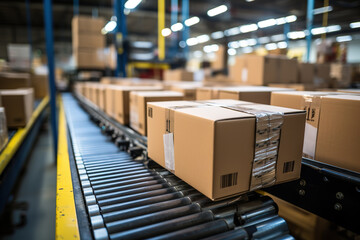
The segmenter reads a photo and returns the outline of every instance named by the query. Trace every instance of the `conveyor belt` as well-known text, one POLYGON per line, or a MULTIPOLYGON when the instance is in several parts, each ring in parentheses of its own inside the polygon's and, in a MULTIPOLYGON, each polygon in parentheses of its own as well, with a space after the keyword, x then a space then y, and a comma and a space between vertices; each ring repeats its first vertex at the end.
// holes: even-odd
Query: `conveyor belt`
MULTIPOLYGON (((132 156, 139 156, 140 154, 129 154, 130 149, 137 148, 128 136, 134 133, 120 134, 126 130, 126 126, 111 132, 112 137, 105 134, 104 128, 98 128, 107 124, 95 116, 97 124, 89 120, 89 114, 81 108, 75 98, 68 94, 64 94, 63 97, 70 139, 88 217, 94 239, 203 239, 249 239, 253 238, 262 239, 293 239, 288 233, 287 223, 277 215, 277 207, 272 198, 253 193, 216 202, 212 201, 178 178, 152 161, 147 162, 145 157, 135 161, 132 156), (128 144, 121 144, 123 151, 113 143, 114 138, 120 140, 128 144), (114 132, 119 135, 114 137, 114 132)), ((103 115, 100 110, 98 114, 103 115)))

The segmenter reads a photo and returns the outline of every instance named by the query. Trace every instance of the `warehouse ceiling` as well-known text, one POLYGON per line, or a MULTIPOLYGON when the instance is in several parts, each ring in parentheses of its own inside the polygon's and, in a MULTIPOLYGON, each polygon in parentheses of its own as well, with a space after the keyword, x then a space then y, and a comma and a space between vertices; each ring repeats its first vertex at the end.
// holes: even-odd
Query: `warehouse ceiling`
MULTIPOLYGON (((252 23, 271 18, 284 17, 290 15, 297 15, 297 21, 290 24, 291 31, 302 30, 306 29, 306 16, 307 0, 298 1, 290 0, 257 0, 249 2, 249 0, 229 0, 225 1, 215 0, 210 1, 202 0, 190 0, 190 16, 197 16, 201 19, 199 23, 190 27, 190 32, 191 36, 197 36, 203 34, 209 34, 216 31, 223 31, 230 28, 252 23), (214 17, 208 17, 206 12, 210 9, 223 4, 227 4, 229 11, 214 17)), ((157 33, 157 0, 142 0, 142 2, 132 11, 127 16, 127 23, 129 35, 131 39, 156 41, 157 33)), ((26 7, 25 0, 2 0, 0 3, 0 29, 4 30, 3 33, 7 34, 6 39, 12 42, 26 42, 26 7), (23 34, 23 37, 19 37, 18 34, 23 34), (19 28, 21 33, 16 32, 19 28)), ((67 0, 53 0, 54 33, 56 42, 71 43, 71 19, 73 16, 73 1, 67 0)), ((346 26, 341 31, 349 31, 349 23, 360 20, 360 0, 330 0, 329 4, 334 8, 329 14, 329 25, 337 24, 346 26)), ((94 14, 109 20, 113 14, 112 0, 80 0, 80 14, 90 15, 94 14)), ((35 45, 44 43, 44 38, 43 29, 44 25, 42 0, 29 0, 31 11, 31 24, 33 31, 33 41, 35 45)), ((268 28, 260 29, 255 33, 241 34, 244 38, 249 36, 256 37, 267 36, 283 32, 283 25, 268 28)), ((170 20, 171 0, 166 0, 166 27, 170 27, 170 20)), ((322 14, 314 16, 314 26, 321 26, 322 22, 322 14)), ((323 0, 315 0, 315 8, 323 7, 323 0)), ((231 41, 233 38, 237 40, 242 39, 238 36, 225 38, 226 41, 231 41)), ((179 21, 181 20, 181 1, 179 1, 180 6, 179 21)), ((0 43, 5 41, 3 38, 0 43)))

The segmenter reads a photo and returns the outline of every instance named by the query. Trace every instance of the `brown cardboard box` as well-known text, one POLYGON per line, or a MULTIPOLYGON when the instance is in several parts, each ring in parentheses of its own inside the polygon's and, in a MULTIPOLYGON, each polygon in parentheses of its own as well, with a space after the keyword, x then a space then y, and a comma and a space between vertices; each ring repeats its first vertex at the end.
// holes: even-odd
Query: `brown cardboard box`
POLYGON ((215 87, 201 87, 196 89, 196 100, 206 100, 215 99, 219 99, 219 88, 215 87))
POLYGON ((106 99, 106 105, 105 110, 108 115, 112 117, 118 121, 122 124, 127 125, 129 124, 130 110, 130 91, 158 91, 162 90, 162 87, 148 86, 118 86, 110 85, 105 89, 106 99))
POLYGON ((360 89, 339 89, 336 91, 346 93, 359 94, 360 96, 360 89))
POLYGON ((163 74, 163 80, 166 81, 194 81, 194 73, 192 72, 187 71, 184 69, 167 69, 169 70, 165 70, 163 74))
POLYGON ((47 96, 48 94, 48 76, 46 75, 42 75, 32 74, 31 77, 31 83, 34 90, 34 95, 35 99, 41 99, 47 96))
POLYGON ((103 68, 105 67, 104 62, 103 50, 101 49, 90 49, 92 50, 86 49, 74 49, 74 58, 75 64, 77 68, 103 68))
MULTIPOLYGON (((96 48, 104 48, 105 46, 105 37, 100 33, 82 33, 80 34, 76 34, 72 36, 72 43, 73 49, 84 48, 91 48, 89 49, 96 48)), ((104 58, 104 65, 105 63, 105 56, 104 58)))
POLYGON ((0 89, 12 89, 23 88, 27 88, 31 87, 30 74, 26 73, 15 73, 7 72, 3 72, 1 73, 0 74, 0 89))
MULTIPOLYGON (((276 171, 272 171, 267 180, 271 179, 272 183, 279 183, 293 180, 299 178, 300 173, 303 137, 304 132, 305 112, 299 110, 280 108, 267 105, 250 104, 248 105, 239 103, 234 106, 237 110, 216 106, 195 106, 196 103, 191 103, 187 106, 176 107, 168 102, 154 102, 148 104, 148 126, 149 130, 148 141, 149 157, 164 166, 193 187, 211 199, 216 200, 244 193, 252 189, 262 188, 261 184, 255 184, 256 180, 252 177, 252 173, 255 147, 255 129, 256 123, 255 116, 242 111, 267 111, 284 113, 283 122, 279 144, 278 158, 276 162, 276 171), (162 151, 158 149, 163 149, 164 157, 160 155, 162 151), (247 110, 238 110, 244 106, 247 110)), ((265 181, 265 175, 260 179, 265 181)))
MULTIPOLYGON (((8 141, 8 132, 6 120, 6 116, 4 107, 1 107, 0 108, 0 151, 4 148, 8 141)), ((0 106, 1 106, 1 102, 0 101, 0 106)), ((1 96, 0 98, 1 100, 1 96)))
POLYGON ((141 134, 145 136, 147 135, 147 106, 148 102, 159 101, 157 102, 164 101, 172 101, 183 100, 184 98, 183 94, 178 92, 170 91, 148 91, 140 92, 133 91, 130 95, 130 126, 141 134))
POLYGON ((227 49, 222 45, 219 45, 219 47, 218 51, 215 52, 215 57, 214 61, 211 62, 211 68, 215 70, 220 70, 224 69, 226 65, 225 61, 228 59, 226 59, 227 51, 226 53, 227 49))
POLYGON ((22 127, 26 126, 32 115, 34 104, 34 92, 32 88, 26 88, 28 89, 5 90, 0 91, 2 102, 3 107, 4 105, 7 121, 8 127, 22 127))
POLYGON ((314 83, 315 75, 315 65, 311 63, 299 63, 298 66, 298 77, 299 83, 308 84, 312 84, 314 83))
POLYGON ((311 83, 305 84, 279 84, 276 83, 272 84, 268 84, 269 87, 280 88, 289 88, 298 91, 311 91, 315 90, 315 88, 314 84, 309 84, 311 83))
POLYGON ((258 86, 245 86, 243 87, 228 87, 220 88, 219 91, 219 96, 217 96, 221 99, 230 99, 246 101, 257 103, 266 104, 270 104, 271 94, 271 92, 280 91, 290 91, 294 89, 278 88, 274 88, 258 86))
POLYGON ((305 132, 304 148, 303 150, 304 156, 326 163, 351 170, 360 172, 358 161, 357 149, 358 143, 357 139, 360 133, 360 128, 358 124, 360 116, 360 96, 356 95, 337 92, 278 92, 272 93, 271 104, 274 105, 299 109, 305 109, 307 113, 305 132))
POLYGON ((171 90, 174 91, 182 93, 184 97, 184 100, 196 100, 196 87, 188 85, 176 85, 171 87, 171 90))
POLYGON ((330 64, 315 64, 315 75, 314 84, 319 88, 325 88, 329 87, 329 84, 331 80, 330 73, 330 64))
POLYGON ((244 84, 259 85, 266 85, 270 83, 297 83, 297 72, 298 64, 296 60, 287 58, 282 56, 271 56, 243 55, 243 56, 236 58, 235 64, 229 68, 230 77, 233 81, 240 82, 244 84))
POLYGON ((105 20, 102 18, 93 18, 90 16, 79 15, 81 16, 74 16, 72 20, 72 35, 75 35, 81 33, 92 33, 99 34, 100 36, 102 28, 105 26, 105 20))
POLYGON ((332 82, 332 87, 338 88, 339 87, 349 87, 349 86, 351 83, 352 72, 352 68, 351 65, 344 64, 338 63, 334 63, 330 65, 330 75, 333 81, 332 82))

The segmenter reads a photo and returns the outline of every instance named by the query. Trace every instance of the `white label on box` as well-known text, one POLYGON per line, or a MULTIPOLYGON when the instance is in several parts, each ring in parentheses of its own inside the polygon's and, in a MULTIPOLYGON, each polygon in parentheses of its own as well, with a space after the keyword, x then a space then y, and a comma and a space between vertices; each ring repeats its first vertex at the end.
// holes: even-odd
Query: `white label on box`
POLYGON ((303 149, 303 153, 310 156, 310 157, 314 158, 315 154, 316 145, 317 135, 317 128, 307 123, 306 122, 305 129, 304 142, 303 149))
POLYGON ((242 82, 247 82, 248 78, 248 72, 247 68, 243 68, 245 69, 242 69, 242 77, 241 75, 242 82))
POLYGON ((174 153, 174 146, 173 133, 168 133, 163 135, 164 148, 165 162, 165 167, 170 170, 175 170, 174 153))

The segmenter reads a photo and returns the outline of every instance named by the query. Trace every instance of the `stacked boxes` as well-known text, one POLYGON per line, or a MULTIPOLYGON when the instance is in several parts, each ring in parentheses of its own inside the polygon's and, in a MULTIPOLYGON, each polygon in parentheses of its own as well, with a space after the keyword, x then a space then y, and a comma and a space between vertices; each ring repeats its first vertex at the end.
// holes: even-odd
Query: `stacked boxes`
POLYGON ((105 24, 105 20, 98 18, 93 18, 86 16, 75 16, 72 20, 72 37, 73 51, 75 62, 76 68, 104 68, 105 64, 104 54, 105 40, 104 36, 100 33, 105 24))
POLYGON ((34 90, 34 95, 35 99, 41 99, 47 96, 48 94, 48 76, 46 75, 31 74, 31 81, 32 87, 34 90))
POLYGON ((174 70, 168 69, 170 70, 165 70, 163 76, 164 81, 194 81, 194 73, 192 72, 187 71, 184 69, 172 69, 174 70))
POLYGON ((31 83, 30 74, 26 73, 17 73, 3 72, 1 73, 0 74, 0 89, 12 89, 23 88, 27 88, 31 87, 31 83))
POLYGON ((299 178, 300 173, 305 117, 305 111, 269 106, 238 101, 234 104, 214 101, 210 104, 201 102, 158 102, 148 103, 148 132, 148 154, 155 161, 172 172, 186 182, 208 197, 215 200, 225 198, 275 184, 290 181, 299 178), (255 144, 263 140, 263 131, 271 131, 272 149, 276 149, 274 157, 262 158, 261 151, 267 151, 267 145, 255 144), (270 124, 262 125, 263 120, 270 124), (254 161, 254 153, 256 157, 256 165, 254 161), (267 116, 262 118, 263 114, 267 116))
POLYGON ((349 86, 351 82, 352 73, 352 69, 350 65, 343 64, 339 63, 332 63, 330 67, 330 75, 332 79, 332 87, 337 88, 345 87, 349 87, 349 86))
POLYGON ((360 128, 359 124, 360 116, 360 96, 351 94, 331 92, 277 92, 272 94, 271 104, 274 105, 299 109, 304 109, 307 111, 305 132, 304 147, 303 152, 305 156, 328 164, 354 171, 360 172, 358 150, 359 144, 360 128))

